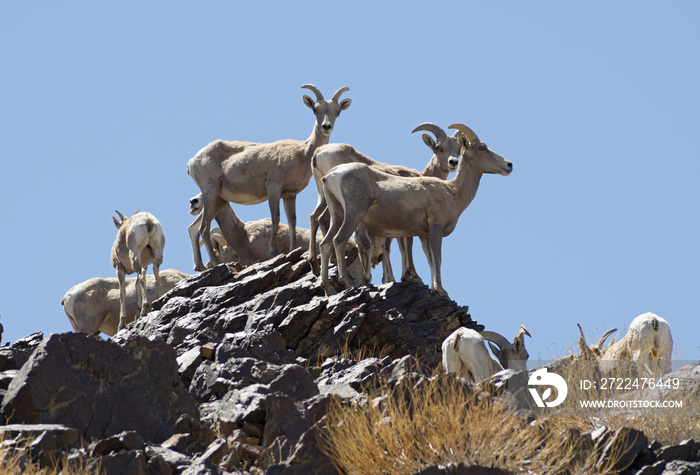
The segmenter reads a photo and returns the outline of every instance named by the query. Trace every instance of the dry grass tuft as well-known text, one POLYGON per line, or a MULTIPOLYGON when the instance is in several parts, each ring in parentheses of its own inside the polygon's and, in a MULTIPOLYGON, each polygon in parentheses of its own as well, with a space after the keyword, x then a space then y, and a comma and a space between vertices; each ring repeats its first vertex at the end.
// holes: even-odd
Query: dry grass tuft
POLYGON ((423 378, 416 384, 407 381, 392 388, 383 383, 377 393, 370 396, 370 403, 362 407, 337 402, 329 409, 327 426, 321 437, 321 445, 342 473, 371 473, 410 474, 429 466, 466 461, 486 467, 495 467, 514 472, 527 472, 543 474, 566 473, 613 473, 611 468, 618 459, 609 453, 606 461, 599 460, 600 456, 579 428, 565 425, 563 419, 536 420, 530 424, 526 419, 510 415, 506 406, 486 394, 474 392, 469 385, 452 376, 440 374, 427 378, 423 378))
POLYGON ((0 474, 6 475, 98 475, 102 472, 98 464, 97 468, 89 469, 86 461, 83 457, 71 458, 70 460, 66 457, 55 461, 52 467, 42 467, 31 460, 31 449, 30 451, 31 440, 25 440, 17 441, 7 438, 3 438, 0 442, 0 474))

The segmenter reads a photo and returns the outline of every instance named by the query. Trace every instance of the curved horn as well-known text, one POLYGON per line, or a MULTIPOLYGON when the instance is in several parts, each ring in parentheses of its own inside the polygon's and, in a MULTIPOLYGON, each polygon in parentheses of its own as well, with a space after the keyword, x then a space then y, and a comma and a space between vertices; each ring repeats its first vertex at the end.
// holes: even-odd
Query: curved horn
POLYGON ((305 88, 311 90, 316 95, 317 101, 321 101, 325 99, 319 89, 315 86, 311 84, 306 84, 302 86, 301 87, 301 88, 305 88))
POLYGON ((531 337, 532 338, 530 333, 528 331, 524 326, 525 325, 521 325, 517 335, 516 338, 517 339, 524 339, 523 335, 526 335, 531 337))
POLYGON ((462 124, 456 123, 447 127, 450 129, 454 129, 458 130, 464 134, 470 142, 480 141, 477 135, 468 127, 462 124))
POLYGON ((499 334, 495 332, 489 331, 482 331, 480 333, 483 338, 496 344, 502 349, 508 346, 513 346, 506 338, 499 334))
POLYGON ((333 95, 332 100, 338 103, 339 101, 340 96, 345 92, 349 91, 349 87, 342 87, 333 95))
POLYGON ((125 218, 124 217, 118 210, 115 210, 115 214, 116 212, 120 219, 120 221, 124 221, 125 218))
POLYGON ((577 325, 580 331, 582 337, 585 339, 585 337, 581 326, 578 322, 577 325))
POLYGON ((610 330, 603 335, 599 340, 597 344, 597 346, 601 351, 602 349, 606 339, 612 334, 617 331, 616 327, 615 329, 610 330))
POLYGON ((426 122, 419 125, 411 131, 414 133, 421 130, 430 132, 434 134, 436 138, 446 137, 447 135, 441 127, 436 124, 430 122, 426 122))

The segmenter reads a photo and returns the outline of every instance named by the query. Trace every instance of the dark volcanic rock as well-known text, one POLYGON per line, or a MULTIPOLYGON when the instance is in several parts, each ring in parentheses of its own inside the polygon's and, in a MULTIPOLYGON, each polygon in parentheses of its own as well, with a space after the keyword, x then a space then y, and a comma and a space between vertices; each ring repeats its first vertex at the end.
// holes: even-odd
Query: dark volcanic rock
MULTIPOLYGON (((4 395, 0 414, 8 425, 3 428, 9 443, 24 438, 31 442, 24 459, 38 461, 42 467, 55 467, 55 459, 66 458, 65 464, 96 468, 107 474, 217 474, 221 473, 326 474, 338 472, 319 444, 330 406, 337 404, 386 404, 393 398, 415 404, 415 388, 439 378, 434 373, 440 364, 442 340, 460 326, 482 330, 466 310, 448 298, 432 296, 424 284, 400 283, 348 289, 330 297, 323 294, 300 250, 245 268, 226 263, 183 281, 153 304, 152 311, 107 341, 82 334, 62 334, 43 339, 39 332, 0 349, 0 396, 4 395)), ((619 457, 615 468, 629 474, 698 473, 700 445, 691 440, 665 447, 636 430, 603 428, 586 434, 571 428, 564 444, 575 444, 579 462, 595 451, 601 458, 619 457)), ((478 389, 484 397, 501 394, 514 413, 527 418, 532 401, 527 390, 527 374, 505 371, 478 387, 450 374, 447 379, 463 385, 465 400, 478 389)), ((462 463, 425 467, 423 474, 506 473, 498 469, 462 463)), ((700 365, 691 365, 678 373, 685 389, 694 390, 700 380, 700 365)))
MULTIPOLYGON (((460 326, 482 330, 482 326, 472 320, 466 307, 460 306, 448 298, 432 296, 426 285, 415 283, 398 283, 349 289, 329 297, 325 296, 302 253, 299 249, 238 271, 226 264, 218 266, 182 283, 154 303, 154 311, 136 321, 119 335, 158 336, 176 348, 179 355, 207 342, 239 341, 263 333, 274 334, 276 348, 260 348, 269 356, 281 350, 281 334, 286 349, 298 357, 312 360, 334 354, 345 348, 350 351, 365 349, 394 358, 412 354, 431 367, 437 367, 440 361, 440 346, 444 338, 460 326)), ((251 342, 237 345, 250 352, 251 342)))
POLYGON ((197 414, 197 408, 178 377, 175 351, 161 340, 139 337, 122 341, 121 345, 112 340, 105 341, 85 334, 66 333, 52 335, 41 343, 10 384, 2 405, 1 413, 7 423, 51 423, 62 424, 77 429, 83 437, 90 439, 111 436, 126 430, 137 430, 144 440, 159 442, 172 435, 172 425, 181 413, 197 414))

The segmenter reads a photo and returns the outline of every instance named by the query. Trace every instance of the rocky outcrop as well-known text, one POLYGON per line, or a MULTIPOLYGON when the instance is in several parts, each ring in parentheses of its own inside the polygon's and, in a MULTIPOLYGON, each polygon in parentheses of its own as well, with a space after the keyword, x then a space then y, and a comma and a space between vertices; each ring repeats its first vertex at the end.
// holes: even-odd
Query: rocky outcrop
MULTIPOLYGON (((0 413, 4 420, 5 447, 11 447, 43 466, 61 463, 101 469, 108 474, 218 474, 222 473, 331 474, 337 471, 316 440, 330 404, 339 401, 365 403, 380 379, 390 387, 407 380, 417 384, 439 367, 441 341, 459 326, 484 329, 471 319, 467 309, 445 297, 433 297, 426 286, 410 282, 345 290, 327 298, 299 250, 244 269, 226 263, 188 279, 154 303, 152 311, 109 340, 83 334, 31 335, 12 346, 0 347, 0 389, 5 391, 0 413)), ((644 473, 679 473, 700 463, 699 444, 691 440, 674 447, 662 447, 636 431, 603 430, 583 435, 588 450, 623 452, 621 462, 644 473)), ((430 467, 420 473, 505 473, 464 464, 430 467)), ((497 392, 504 387, 524 386, 527 377, 510 371, 495 378, 489 385, 497 392)))
POLYGON ((249 335, 278 331, 295 356, 315 360, 336 353, 343 347, 351 351, 368 350, 395 358, 410 354, 416 355, 425 364, 436 367, 440 361, 440 344, 449 333, 460 326, 482 330, 483 326, 473 322, 466 307, 461 307, 447 297, 432 297, 426 285, 415 283, 400 283, 345 290, 331 297, 325 296, 301 251, 297 251, 242 269, 225 264, 191 278, 154 303, 152 311, 117 336, 123 339, 135 335, 157 336, 176 348, 179 355, 207 343, 218 345, 249 335))

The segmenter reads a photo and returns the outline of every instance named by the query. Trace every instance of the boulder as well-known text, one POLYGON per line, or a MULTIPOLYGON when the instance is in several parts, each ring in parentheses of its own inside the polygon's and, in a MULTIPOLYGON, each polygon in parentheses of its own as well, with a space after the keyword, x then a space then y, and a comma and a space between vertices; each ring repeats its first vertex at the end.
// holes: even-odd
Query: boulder
POLYGON ((174 421, 183 413, 197 416, 196 405, 179 378, 175 351, 161 340, 142 337, 117 342, 79 333, 53 334, 41 343, 10 384, 0 410, 6 423, 45 424, 61 424, 77 429, 81 436, 89 440, 105 438, 129 430, 138 432, 145 441, 161 442, 172 435, 174 421))

